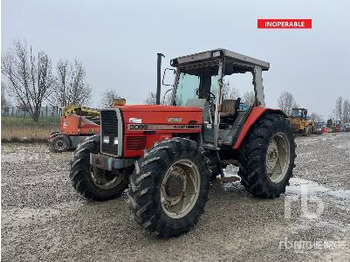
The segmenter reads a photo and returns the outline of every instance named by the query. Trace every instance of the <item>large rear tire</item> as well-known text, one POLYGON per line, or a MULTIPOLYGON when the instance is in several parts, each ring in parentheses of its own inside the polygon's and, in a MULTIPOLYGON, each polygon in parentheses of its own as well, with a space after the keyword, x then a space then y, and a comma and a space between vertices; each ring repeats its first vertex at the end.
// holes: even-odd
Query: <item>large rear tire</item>
POLYGON ((241 147, 242 156, 240 162, 240 167, 239 174, 241 177, 241 182, 248 192, 257 197, 266 198, 274 198, 285 192, 286 185, 289 185, 289 181, 292 176, 294 166, 295 154, 295 144, 293 134, 287 120, 282 115, 276 114, 268 114, 260 118, 257 123, 253 126, 241 147))
POLYGON ((113 171, 104 170, 91 166, 90 161, 90 153, 99 153, 100 149, 100 136, 96 135, 87 138, 84 142, 80 144, 74 153, 71 166, 70 178, 73 186, 77 192, 86 198, 101 201, 112 199, 120 196, 128 185, 128 177, 132 170, 133 169, 129 168, 113 171))
POLYGON ((165 140, 157 144, 138 161, 135 165, 135 170, 130 179, 129 190, 128 194, 130 207, 134 215, 135 219, 141 226, 149 231, 153 234, 163 237, 173 237, 189 231, 198 221, 203 211, 208 198, 210 172, 204 152, 195 141, 181 138, 174 138, 169 140, 165 140))

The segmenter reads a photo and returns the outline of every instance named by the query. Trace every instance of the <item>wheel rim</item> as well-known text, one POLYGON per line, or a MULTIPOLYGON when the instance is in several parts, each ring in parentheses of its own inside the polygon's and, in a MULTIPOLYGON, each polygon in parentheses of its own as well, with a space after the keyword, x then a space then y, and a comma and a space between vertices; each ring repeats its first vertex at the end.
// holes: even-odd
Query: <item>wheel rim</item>
POLYGON ((187 215, 193 208, 197 201, 199 195, 200 187, 200 173, 196 164, 194 164, 191 160, 185 159, 187 160, 180 160, 171 165, 164 177, 162 181, 160 194, 161 200, 161 204, 164 212, 170 217, 174 219, 178 219, 183 217, 187 215))
POLYGON ((109 171, 100 169, 96 167, 91 167, 91 175, 92 181, 96 187, 97 187, 104 190, 108 190, 112 189, 121 183, 123 179, 123 175, 121 172, 117 171, 109 171))
POLYGON ((290 145, 289 141, 287 137, 284 133, 277 133, 271 139, 267 150, 266 159, 266 171, 269 178, 273 183, 278 183, 282 181, 286 175, 288 171, 290 163, 290 145))
POLYGON ((56 141, 55 144, 55 148, 59 151, 65 150, 67 146, 66 142, 64 140, 60 139, 56 141))

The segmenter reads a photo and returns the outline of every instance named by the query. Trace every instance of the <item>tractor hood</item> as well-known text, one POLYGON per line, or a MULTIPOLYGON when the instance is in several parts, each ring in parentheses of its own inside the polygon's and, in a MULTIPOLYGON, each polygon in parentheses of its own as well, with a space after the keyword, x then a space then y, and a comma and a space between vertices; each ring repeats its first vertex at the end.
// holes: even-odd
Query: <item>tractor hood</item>
POLYGON ((123 157, 128 158, 134 158, 142 156, 144 149, 149 149, 157 142, 162 140, 171 138, 175 135, 193 135, 201 133, 203 121, 203 115, 201 107, 182 107, 158 105, 127 105, 117 107, 121 112, 121 118, 120 123, 122 123, 123 129, 123 157))
POLYGON ((123 112, 202 112, 202 109, 199 107, 183 107, 175 106, 157 105, 128 105, 124 106, 119 106, 118 108, 123 112))
POLYGON ((124 122, 126 125, 131 124, 143 124, 141 125, 149 124, 162 125, 163 130, 167 127, 163 125, 168 125, 172 129, 171 125, 201 125, 203 122, 203 118, 202 109, 199 107, 181 107, 175 106, 153 105, 128 105, 118 107, 122 113, 124 122))

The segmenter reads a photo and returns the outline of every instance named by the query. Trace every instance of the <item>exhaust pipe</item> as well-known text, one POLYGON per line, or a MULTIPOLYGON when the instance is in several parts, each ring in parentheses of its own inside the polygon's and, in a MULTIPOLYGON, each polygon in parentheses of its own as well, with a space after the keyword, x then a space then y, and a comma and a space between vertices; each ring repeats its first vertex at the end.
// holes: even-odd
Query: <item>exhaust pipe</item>
POLYGON ((160 104, 161 88, 161 69, 162 57, 166 57, 161 53, 157 53, 157 82, 156 99, 156 104, 158 105, 160 104))

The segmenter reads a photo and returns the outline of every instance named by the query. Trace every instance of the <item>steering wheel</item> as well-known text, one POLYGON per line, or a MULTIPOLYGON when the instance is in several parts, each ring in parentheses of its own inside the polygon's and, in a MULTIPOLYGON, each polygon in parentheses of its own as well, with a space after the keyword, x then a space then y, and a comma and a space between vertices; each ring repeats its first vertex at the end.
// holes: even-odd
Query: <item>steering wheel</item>
POLYGON ((214 101, 216 98, 216 96, 211 92, 210 91, 210 95, 209 99, 212 101, 214 101))
MULTIPOLYGON (((216 97, 211 91, 210 93, 208 101, 209 100, 208 102, 211 102, 209 101, 213 102, 216 98, 216 97)), ((196 90, 196 94, 199 98, 199 89, 196 90)))

